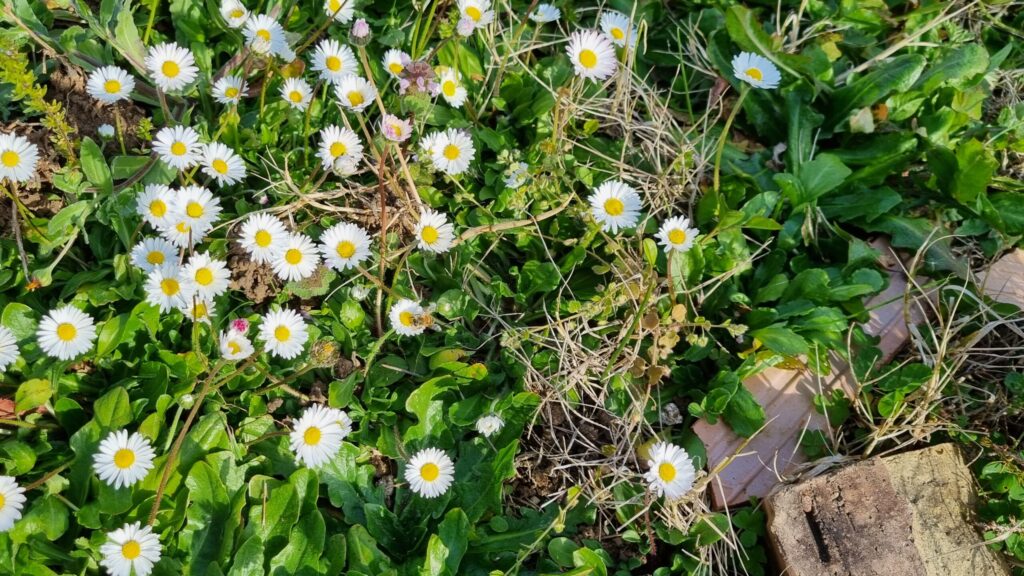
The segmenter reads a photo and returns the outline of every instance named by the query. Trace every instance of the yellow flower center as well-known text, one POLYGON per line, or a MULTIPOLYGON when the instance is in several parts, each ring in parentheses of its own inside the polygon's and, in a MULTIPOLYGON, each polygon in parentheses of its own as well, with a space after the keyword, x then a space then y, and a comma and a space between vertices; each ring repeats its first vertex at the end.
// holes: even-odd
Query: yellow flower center
POLYGON ((292 265, 296 265, 302 261, 303 256, 301 251, 297 249, 292 248, 287 250, 285 254, 285 259, 288 263, 292 265))
POLYGON ((439 477, 440 471, 439 467, 436 464, 428 462, 421 467, 420 471, 420 475, 422 479, 428 482, 433 482, 439 477))
POLYGON ((332 55, 326 58, 325 65, 329 71, 336 72, 341 69, 342 63, 341 59, 336 56, 332 55))
POLYGON ((239 94, 239 89, 233 86, 231 86, 225 89, 225 96, 229 98, 236 98, 239 94))
POLYGON ((134 560, 141 555, 141 546, 136 540, 130 540, 121 546, 122 556, 127 560, 134 560))
POLYGON ((169 78, 174 78, 178 76, 180 72, 180 66, 175 62, 169 60, 162 63, 161 70, 163 75, 169 78))
POLYGON ((344 143, 340 142, 335 142, 330 145, 330 154, 336 158, 343 155, 347 152, 347 148, 344 143))
POLYGON ((129 449, 122 448, 117 451, 114 456, 114 463, 117 468, 122 469, 126 469, 130 467, 134 464, 136 457, 133 451, 129 449))
POLYGON ((4 495, 0 493, 0 510, 1 512, 4 508, 4 507, 6 500, 4 495))
POLYGON ((329 4, 329 8, 331 12, 338 12, 342 8, 342 4, 340 0, 330 0, 329 4))
POLYGON ((439 236, 436 228, 428 225, 423 228, 421 232, 421 236, 422 240, 428 244, 432 244, 436 242, 439 236))
POLYGON ((588 69, 594 68, 597 64, 598 59, 596 54, 593 50, 587 49, 583 49, 579 54, 579 61, 582 66, 588 69))
POLYGON ((272 237, 270 233, 264 230, 260 230, 256 232, 254 240, 257 245, 262 248, 266 248, 270 245, 272 241, 272 237))
POLYGON ((115 94, 121 91, 121 84, 118 80, 114 79, 109 79, 104 84, 104 89, 107 93, 111 94, 115 94))
POLYGON ((452 144, 448 144, 444 149, 443 154, 445 158, 449 160, 453 160, 457 159, 460 155, 460 149, 456 146, 452 144))
POLYGON ((167 208, 166 203, 161 200, 157 199, 152 201, 149 207, 151 213, 154 217, 158 218, 162 218, 166 214, 167 208))
POLYGON ((171 151, 173 155, 179 156, 183 155, 188 151, 186 146, 183 142, 177 141, 171 145, 171 151))
POLYGON ((190 230, 190 226, 185 222, 180 222, 176 225, 176 229, 179 233, 184 234, 188 233, 190 230))
POLYGON ((158 265, 162 264, 165 260, 165 256, 162 252, 158 251, 153 251, 148 254, 146 259, 149 264, 158 265))
POLYGON ((269 31, 265 29, 261 29, 256 32, 256 36, 265 42, 271 42, 271 35, 269 31))
POLYGON ((188 203, 186 210, 187 215, 192 218, 199 218, 203 216, 204 212, 203 205, 197 202, 193 201, 188 203))
POLYGON ((625 34, 621 28, 612 28, 611 33, 614 39, 618 40, 622 40, 625 36, 625 34))
POLYGON ((57 326, 56 332, 59 339, 65 342, 69 342, 75 338, 78 332, 76 327, 70 323, 62 323, 57 326))
POLYGON ((164 294, 168 296, 173 296, 178 293, 180 289, 180 285, 176 280, 171 278, 161 280, 161 289, 164 294))
POLYGON ((197 303, 193 309, 193 318, 200 319, 206 317, 208 313, 205 303, 199 302, 201 303, 197 303))
POLYGON ((195 279, 197 283, 204 286, 208 286, 213 282, 214 278, 212 271, 208 268, 204 267, 196 271, 195 275, 195 279))
POLYGON ((621 215, 624 211, 624 205, 622 201, 617 198, 608 198, 604 204, 604 208, 607 214, 611 216, 617 216, 621 215))
POLYGON ((281 342, 287 342, 290 338, 290 331, 287 327, 282 325, 277 327, 274 332, 274 335, 277 340, 281 342))
POLYGON ((303 100, 303 96, 301 92, 297 90, 292 90, 289 95, 289 99, 294 103, 298 103, 303 100))
POLYGON ((399 320, 404 326, 409 327, 413 327, 415 319, 415 315, 408 311, 404 311, 399 314, 399 320))
POLYGON ((475 21, 479 21, 482 16, 482 13, 480 9, 474 6, 468 6, 465 10, 466 15, 475 21))
POLYGON ((457 87, 456 83, 452 80, 448 80, 444 82, 442 89, 445 95, 450 98, 455 96, 456 91, 457 87))
POLYGON ((212 168, 217 172, 221 174, 227 174, 228 170, 228 166, 227 162, 222 159, 218 158, 213 160, 212 164, 212 168))
POLYGON ((345 240, 338 243, 336 249, 337 254, 342 258, 349 258, 353 256, 356 250, 354 243, 345 240))
POLYGON ((19 154, 11 150, 7 150, 0 154, 0 162, 5 166, 11 168, 16 167, 20 162, 20 158, 19 154))
POLYGON ((364 98, 361 92, 357 91, 350 91, 347 96, 351 106, 358 106, 364 103, 364 98))
POLYGON ((401 74, 404 69, 401 63, 397 62, 393 62, 388 65, 390 72, 396 75, 401 74))
POLYGON ((677 471, 674 465, 668 462, 664 462, 659 465, 658 470, 658 474, 661 479, 665 482, 672 482, 677 475, 677 471))
POLYGON ((244 15, 244 11, 240 8, 236 8, 230 12, 230 17, 235 19, 240 18, 244 15))
POLYGON ((752 67, 747 69, 745 73, 750 77, 758 81, 763 81, 763 72, 757 68, 752 67))
POLYGON ((681 244, 685 242, 687 238, 687 235, 685 231, 681 229, 672 229, 668 234, 668 240, 673 244, 681 244))
POLYGON ((311 446, 315 446, 319 444, 321 440, 322 434, 319 428, 315 427, 309 427, 303 435, 304 443, 311 446))
POLYGON ((241 346, 237 342, 233 341, 229 341, 227 346, 231 354, 239 354, 241 351, 241 346))

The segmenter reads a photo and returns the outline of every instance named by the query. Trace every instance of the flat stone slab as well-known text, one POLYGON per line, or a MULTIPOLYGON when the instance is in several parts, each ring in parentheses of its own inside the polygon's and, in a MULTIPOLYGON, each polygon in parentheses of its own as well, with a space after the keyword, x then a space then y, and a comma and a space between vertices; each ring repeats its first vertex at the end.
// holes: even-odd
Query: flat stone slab
POLYGON ((781 574, 790 576, 1010 576, 1000 554, 987 548, 973 523, 975 504, 974 479, 954 444, 944 444, 885 458, 873 458, 780 490, 765 500, 768 523, 768 536, 781 574))

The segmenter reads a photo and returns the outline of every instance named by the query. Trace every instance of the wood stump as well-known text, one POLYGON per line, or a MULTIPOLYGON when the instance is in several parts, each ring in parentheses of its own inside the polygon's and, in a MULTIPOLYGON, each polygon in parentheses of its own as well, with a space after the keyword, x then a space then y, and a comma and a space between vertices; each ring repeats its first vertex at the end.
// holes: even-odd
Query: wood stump
POLYGON ((874 458, 804 482, 783 488, 765 501, 768 518, 768 534, 781 574, 785 576, 1008 576, 1009 572, 998 553, 987 548, 973 524, 975 501, 974 480, 957 447, 951 443, 884 458, 874 458))

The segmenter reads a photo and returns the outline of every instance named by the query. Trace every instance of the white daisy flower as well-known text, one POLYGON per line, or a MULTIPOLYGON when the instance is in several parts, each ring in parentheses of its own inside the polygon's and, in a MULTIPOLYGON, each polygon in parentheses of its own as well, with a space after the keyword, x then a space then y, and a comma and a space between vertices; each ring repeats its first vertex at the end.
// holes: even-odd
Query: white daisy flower
POLYGON ((325 0, 324 5, 324 11, 328 16, 332 16, 334 20, 342 23, 346 23, 353 19, 355 0, 325 0))
POLYGON ((459 0, 458 5, 459 12, 462 17, 473 21, 475 28, 479 28, 490 24, 494 18, 494 12, 491 8, 491 0, 459 0))
POLYGON ((149 237, 142 240, 134 246, 131 252, 131 258, 132 264, 147 273, 164 264, 169 263, 174 263, 178 260, 179 253, 178 249, 165 239, 157 237, 149 237))
POLYGON ((122 68, 115 66, 106 66, 96 69, 89 75, 86 87, 89 94, 94 98, 105 104, 110 104, 129 97, 135 86, 135 79, 122 68))
POLYGON ((93 468, 96 473, 105 483, 116 488, 129 487, 144 479, 153 466, 153 461, 155 453, 148 439, 137 432, 130 435, 127 430, 120 430, 109 433, 100 444, 98 450, 93 459, 93 468))
POLYGON ((324 170, 332 170, 339 159, 344 158, 357 162, 362 158, 363 146, 355 132, 347 128, 331 125, 320 131, 321 142, 318 151, 318 155, 321 160, 324 170))
POLYGON ((288 360, 296 357, 303 351, 308 335, 306 324, 298 313, 288 309, 271 311, 263 317, 257 338, 265 343, 265 350, 272 355, 288 360))
POLYGON ((282 96, 291 107, 301 110, 305 110, 310 104, 312 97, 312 90, 309 84, 303 78, 287 78, 280 90, 282 96))
POLYGON ((174 42, 160 44, 149 49, 145 64, 159 89, 165 92, 175 91, 184 88, 196 79, 198 72, 192 52, 174 42))
POLYGON ((511 189, 517 189, 523 186, 529 179, 529 166, 523 162, 516 162, 508 167, 504 181, 505 186, 511 189))
POLYGON ((158 230, 162 237, 178 248, 190 248, 202 242, 207 234, 212 228, 212 224, 194 224, 186 215, 171 210, 166 221, 158 230))
POLYGON ((237 29, 244 25, 250 14, 249 10, 238 0, 224 0, 221 5, 220 9, 220 13, 229 27, 237 29))
POLYGON ((39 322, 37 333, 37 339, 40 347, 48 356, 64 360, 70 360, 92 349, 93 343, 96 337, 96 331, 94 321, 89 315, 70 305, 67 305, 53 310, 39 322))
MULTIPOLYGON (((17 339, 9 329, 0 325, 0 373, 2 373, 17 359, 19 352, 17 344, 17 339)), ((0 503, 0 511, 4 508, 0 503)))
POLYGON ((175 218, 184 220, 191 228, 194 236, 198 234, 205 236, 219 217, 222 209, 218 198, 214 196, 210 190, 201 186, 185 186, 179 190, 171 206, 172 213, 175 218))
POLYGON ((614 45, 621 47, 625 46, 628 38, 631 47, 635 47, 637 42, 637 31, 630 21, 629 17, 622 13, 617 11, 609 11, 602 14, 600 21, 600 25, 602 30, 614 45))
POLYGON ((351 223, 343 222, 331 227, 322 234, 320 240, 320 250, 324 260, 327 265, 340 271, 355 267, 368 258, 371 253, 370 249, 371 239, 367 232, 357 225, 351 223))
POLYGON ((461 74, 453 68, 445 67, 441 72, 438 80, 440 88, 440 92, 448 104, 455 108, 460 108, 466 100, 467 94, 467 90, 461 83, 461 74))
POLYGON ((169 262, 155 268, 149 272, 145 283, 146 301, 159 309, 162 314, 181 307, 185 302, 185 289, 180 267, 174 262, 169 262))
POLYGON ((434 165, 438 170, 450 175, 455 175, 463 173, 468 169, 475 154, 475 150, 472 140, 466 132, 454 129, 447 129, 435 147, 431 158, 434 165))
POLYGON ((310 238, 303 234, 290 234, 286 238, 279 249, 274 255, 271 261, 271 266, 277 276, 285 281, 296 281, 307 278, 312 275, 320 263, 320 256, 316 246, 310 238))
POLYGON ((164 127, 157 132, 152 145, 153 150, 166 165, 179 170, 189 169, 198 163, 204 147, 199 143, 199 134, 191 127, 179 125, 172 127, 164 127))
POLYGON ((316 404, 308 407, 296 422, 290 436, 290 445, 298 464, 314 469, 320 468, 333 459, 340 449, 344 439, 351 431, 351 420, 343 411, 316 404))
POLYGON ((589 200, 593 217, 600 224, 605 232, 617 233, 619 230, 634 227, 639 219, 642 202, 636 190, 624 183, 617 181, 611 180, 605 182, 595 189, 589 200))
POLYGON ((354 53, 348 46, 344 45, 333 39, 324 39, 319 42, 312 58, 312 68, 319 73, 322 79, 331 83, 337 83, 347 75, 358 73, 358 64, 354 53))
POLYGON ((432 162, 432 158, 435 151, 439 149, 438 145, 444 138, 444 133, 440 131, 434 131, 420 138, 419 145, 425 156, 432 162))
POLYGON ((389 312, 389 318, 392 326, 396 333, 402 336, 416 336, 422 334, 425 330, 429 322, 428 320, 429 316, 425 309, 416 302, 408 299, 401 299, 393 304, 389 312))
POLYGON ((505 422, 499 415, 493 413, 480 417, 476 423, 476 430, 485 437, 490 437, 500 432, 504 426, 505 422))
POLYGON ((183 282, 184 298, 189 301, 194 296, 204 300, 211 300, 227 291, 230 278, 230 273, 225 262, 213 259, 207 254, 194 253, 190 258, 187 264, 183 266, 180 274, 183 282))
POLYGON ((246 42, 254 51, 264 54, 272 54, 290 62, 296 57, 288 42, 281 24, 266 14, 252 15, 245 23, 243 33, 246 38, 246 42))
POLYGON ((0 533, 6 532, 11 529, 14 525, 22 516, 22 511, 26 499, 24 495, 24 488, 18 485, 14 477, 8 476, 0 476, 0 533))
POLYGON ((37 162, 39 157, 37 146, 21 136, 13 134, 0 134, 0 180, 6 179, 12 182, 24 182, 29 180, 34 176, 37 162))
POLYGON ((617 69, 618 63, 614 46, 607 37, 593 30, 573 31, 566 49, 577 75, 591 80, 603 80, 613 75, 617 69))
POLYGON ((447 252, 452 247, 455 237, 453 225, 448 222, 445 215, 425 207, 421 211, 420 218, 415 229, 415 233, 418 240, 418 245, 420 249, 436 253, 447 252))
POLYGON ((365 79, 354 74, 349 74, 338 81, 335 85, 335 90, 336 96, 341 106, 346 109, 358 112, 363 110, 375 102, 376 92, 372 84, 365 79))
POLYGON ((757 88, 768 89, 777 88, 781 79, 781 75, 778 69, 772 61, 758 54, 742 52, 733 58, 732 63, 734 75, 739 79, 757 88))
POLYGON ((203 323, 210 324, 212 318, 216 316, 216 306, 214 300, 205 300, 194 295, 183 303, 178 309, 184 316, 194 323, 203 323))
POLYGON ((239 243, 256 263, 262 264, 270 262, 274 255, 281 247, 289 234, 278 218, 266 213, 258 213, 249 216, 241 228, 239 243))
POLYGON ((174 193, 166 186, 158 184, 150 184, 145 187, 143 191, 136 196, 136 212, 148 223, 155 228, 160 228, 166 224, 173 201, 174 193))
POLYGON ((403 51, 396 49, 390 49, 383 55, 382 64, 384 68, 393 78, 398 79, 407 65, 411 62, 411 58, 403 51))
POLYGON ((381 132, 387 140, 395 142, 403 142, 411 136, 412 130, 412 124, 408 119, 404 119, 385 112, 380 121, 381 132))
POLYGON ((162 548, 158 536, 152 532, 152 528, 137 522, 132 524, 126 524, 121 528, 107 534, 107 541, 101 546, 100 551, 102 557, 101 563, 107 570, 111 576, 149 576, 152 572, 154 565, 160 560, 162 548))
POLYGON ((689 219, 683 216, 671 217, 663 223, 656 236, 666 252, 669 253, 673 251, 686 252, 691 248, 699 232, 696 228, 691 228, 689 219))
POLYGON ((244 333, 232 329, 221 333, 219 346, 221 357, 226 360, 231 361, 238 361, 247 358, 254 353, 254 348, 251 342, 244 333))
POLYGON ((530 19, 538 23, 547 23, 559 20, 561 16, 560 9, 550 4, 544 3, 538 5, 535 10, 530 16, 530 19))
POLYGON ((426 498, 435 498, 447 492, 454 480, 454 464, 450 457, 442 451, 435 448, 427 448, 416 453, 407 464, 405 470, 405 477, 414 493, 426 498))
POLYGON ((241 99, 248 90, 248 84, 241 76, 235 75, 230 75, 221 78, 216 82, 212 90, 215 100, 222 104, 230 105, 239 103, 241 99))
POLYGON ((645 478, 649 485, 650 490, 670 500, 679 499, 692 489, 696 473, 690 457, 684 449, 671 443, 659 442, 651 446, 648 464, 649 469, 645 474, 645 478))
POLYGON ((243 160, 229 147, 219 142, 215 142, 205 146, 201 163, 203 172, 218 182, 221 186, 234 184, 243 180, 246 174, 246 169, 243 160))

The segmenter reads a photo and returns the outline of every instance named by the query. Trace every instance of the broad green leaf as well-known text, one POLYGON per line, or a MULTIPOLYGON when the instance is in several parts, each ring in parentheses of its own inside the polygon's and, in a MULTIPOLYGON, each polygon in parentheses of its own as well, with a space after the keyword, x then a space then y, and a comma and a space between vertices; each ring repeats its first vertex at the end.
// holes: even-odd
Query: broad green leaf
POLYGON ((806 194, 805 202, 811 202, 841 185, 852 172, 841 160, 830 154, 820 154, 811 161, 802 165, 799 172, 799 176, 806 194))
POLYGON ((116 387, 98 399, 94 405, 94 419, 104 430, 113 430, 122 428, 131 422, 133 417, 127 391, 122 387, 116 387))
POLYGON ((1005 228, 1003 231, 1009 234, 1024 234, 1024 193, 1016 192, 1007 192, 991 195, 991 203, 996 212, 1001 216, 1002 222, 1005 228))
POLYGON ((460 573, 459 568, 462 559, 468 548, 468 539, 471 529, 471 525, 465 513, 460 509, 456 508, 448 512, 438 528, 438 533, 432 535, 428 543, 425 562, 421 574, 425 573, 431 576, 454 576, 460 573))
POLYGON ((792 330, 781 326, 770 326, 750 332, 750 335, 762 342, 765 346, 774 351, 789 356, 796 356, 806 354, 808 350, 806 341, 792 330))
POLYGON ((872 222, 864 225, 867 230, 877 232, 884 232, 890 235, 892 245, 899 248, 920 249, 927 243, 924 262, 933 269, 951 271, 962 277, 966 277, 966 263, 953 253, 951 240, 944 231, 936 229, 932 222, 923 218, 913 218, 891 214, 883 216, 872 222))
POLYGON ((112 175, 100 148, 91 138, 86 137, 82 140, 81 149, 81 164, 87 180, 96 187, 98 192, 103 195, 107 195, 111 194, 113 190, 112 175))
POLYGON ((891 93, 904 91, 910 88, 920 75, 927 63, 925 57, 915 54, 908 54, 877 64, 873 70, 832 94, 831 112, 826 126, 834 127, 845 123, 851 113, 856 109, 875 104, 879 102, 891 93))
POLYGON ((32 379, 22 383, 18 388, 15 397, 15 409, 19 412, 31 410, 46 403, 50 398, 53 392, 50 381, 45 379, 32 379))
POLYGON ((30 307, 24 304, 17 302, 11 302, 5 306, 2 315, 2 324, 11 330, 14 336, 19 340, 23 340, 33 337, 36 330, 38 314, 30 307))
POLYGON ((989 56, 985 48, 979 44, 967 44, 949 49, 935 61, 931 63, 914 85, 914 89, 930 94, 942 85, 962 86, 969 80, 987 71, 989 64, 989 56))
POLYGON ((244 542, 233 554, 232 564, 227 576, 256 576, 264 574, 264 548, 263 543, 258 535, 253 535, 244 542))

